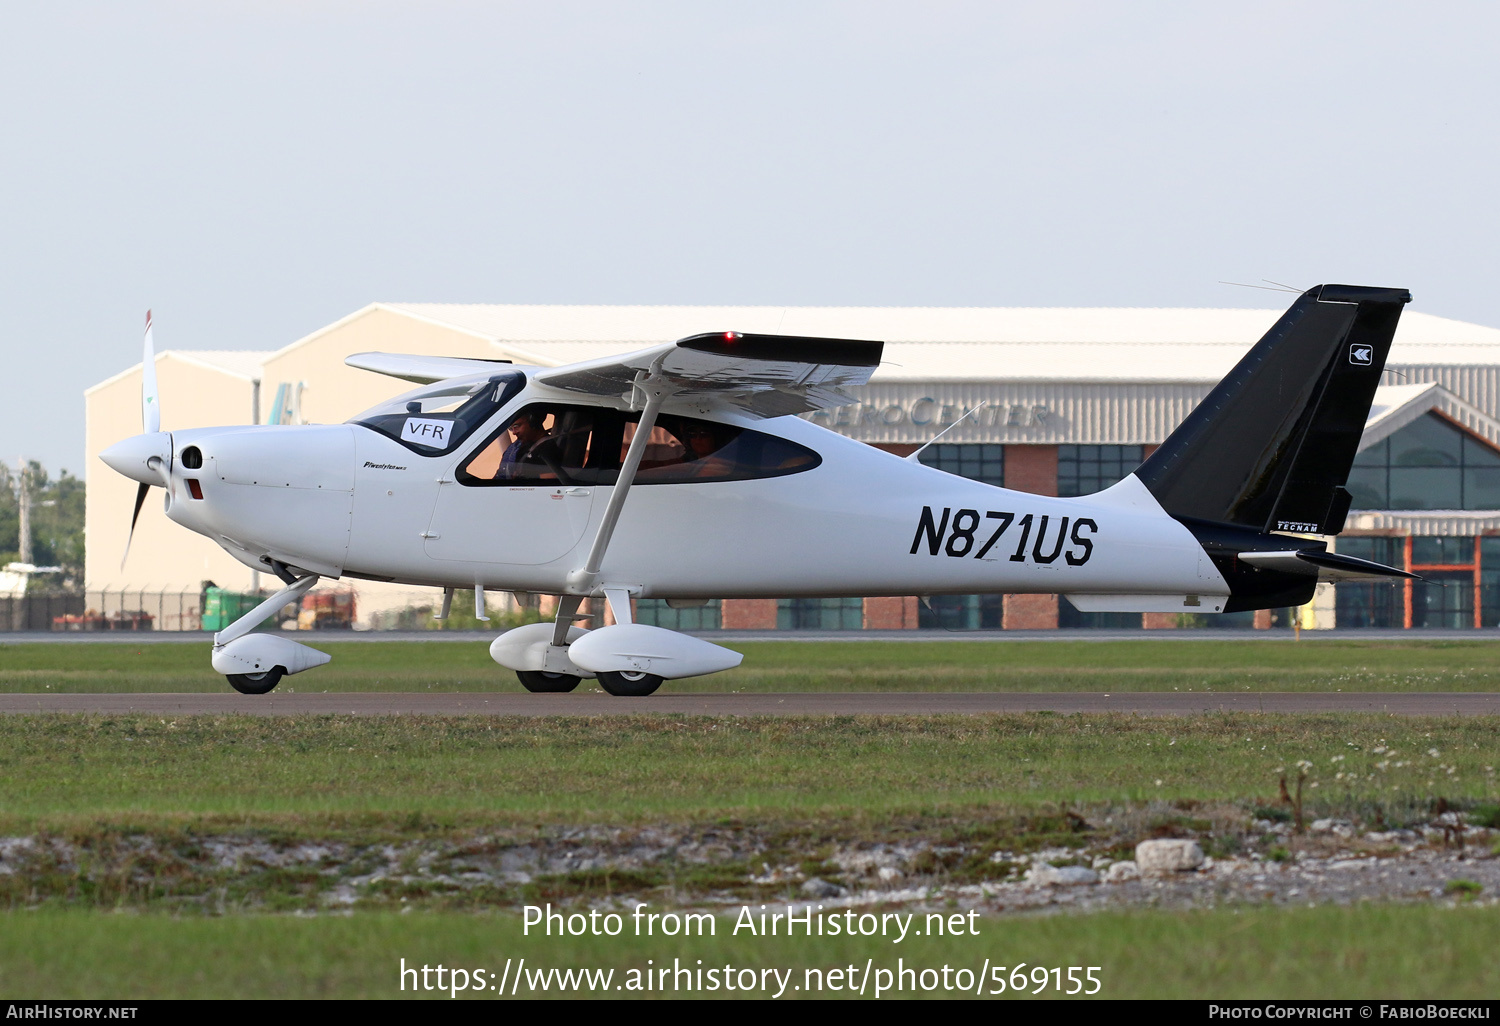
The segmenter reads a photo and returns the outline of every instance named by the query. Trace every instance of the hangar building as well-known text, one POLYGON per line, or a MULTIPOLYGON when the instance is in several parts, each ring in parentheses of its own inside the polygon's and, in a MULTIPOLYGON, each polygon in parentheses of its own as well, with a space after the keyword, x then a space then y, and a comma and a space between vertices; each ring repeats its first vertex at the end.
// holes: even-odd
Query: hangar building
MULTIPOLYGON (((959 424, 919 458, 940 469, 1021 490, 1060 495, 1086 494, 1119 480, 1159 443, 1278 317, 1282 309, 930 308, 550 306, 375 303, 280 349, 265 351, 164 351, 157 355, 164 430, 241 423, 339 423, 405 389, 402 382, 345 366, 346 355, 369 350, 497 359, 547 367, 617 353, 712 329, 886 340, 885 360, 854 405, 809 416, 833 430, 905 456, 954 423, 959 424)), ((1337 550, 1415 570, 1423 583, 1326 585, 1303 610, 1209 618, 1219 625, 1270 626, 1273 620, 1320 627, 1475 627, 1500 625, 1500 331, 1406 309, 1349 484, 1355 504, 1337 550)), ((139 431, 140 365, 87 389, 87 588, 108 606, 111 594, 195 593, 206 579, 235 590, 259 587, 258 577, 210 543, 171 524, 152 503, 143 512, 127 567, 121 564, 135 485, 94 461, 101 449, 139 431)), ((1008 628, 1176 626, 1174 614, 1081 614, 1053 596, 961 597, 726 601, 677 611, 660 602, 642 602, 641 620, 681 628, 1008 628)), ((363 614, 432 599, 385 585, 357 583, 363 614)))

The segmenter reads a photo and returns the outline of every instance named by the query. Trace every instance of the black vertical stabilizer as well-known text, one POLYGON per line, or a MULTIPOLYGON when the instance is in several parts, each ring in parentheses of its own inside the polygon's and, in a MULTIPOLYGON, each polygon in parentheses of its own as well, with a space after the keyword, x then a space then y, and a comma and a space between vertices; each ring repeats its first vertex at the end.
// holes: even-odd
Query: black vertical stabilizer
POLYGON ((1252 349, 1135 473, 1172 516, 1239 525, 1257 530, 1339 534, 1350 504, 1345 485, 1403 306, 1411 297, 1406 290, 1323 284, 1304 293, 1252 349))

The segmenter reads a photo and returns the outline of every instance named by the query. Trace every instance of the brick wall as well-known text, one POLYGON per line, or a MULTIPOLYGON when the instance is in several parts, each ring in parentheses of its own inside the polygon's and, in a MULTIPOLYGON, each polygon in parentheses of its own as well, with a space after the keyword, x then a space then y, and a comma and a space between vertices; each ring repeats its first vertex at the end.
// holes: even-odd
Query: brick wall
POLYGON ((1036 494, 1056 496, 1057 492, 1058 466, 1058 451, 1056 445, 1006 445, 1005 450, 1005 484, 1007 488, 1036 494))
POLYGON ((916 629, 918 625, 918 599, 914 597, 873 597, 864 599, 863 610, 863 629, 870 630, 916 629))
POLYGON ((775 629, 777 625, 777 615, 778 603, 776 599, 725 599, 721 605, 721 626, 726 629, 775 629))
POLYGON ((1002 627, 1007 630, 1042 629, 1056 629, 1058 625, 1058 595, 1020 594, 1006 594, 1003 599, 1002 627))

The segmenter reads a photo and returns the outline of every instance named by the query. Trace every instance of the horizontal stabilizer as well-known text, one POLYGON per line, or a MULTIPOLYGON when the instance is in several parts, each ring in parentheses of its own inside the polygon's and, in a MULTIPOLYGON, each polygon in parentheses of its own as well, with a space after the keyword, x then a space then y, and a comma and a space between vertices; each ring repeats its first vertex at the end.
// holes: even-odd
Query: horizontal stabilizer
POLYGON ((775 417, 843 406, 855 401, 845 387, 865 384, 881 361, 883 342, 791 336, 747 334, 732 331, 702 334, 620 356, 606 357, 542 371, 534 375, 537 381, 558 389, 591 395, 631 398, 637 374, 657 372, 673 384, 675 396, 701 405, 734 407, 758 417, 775 417))
POLYGON ((376 352, 366 352, 351 355, 345 359, 346 365, 420 384, 426 384, 458 377, 492 372, 497 364, 510 364, 510 360, 499 360, 430 356, 376 352))
POLYGON ((1420 579, 1417 575, 1386 565, 1356 557, 1310 549, 1261 552, 1242 552, 1237 558, 1258 567, 1317 576, 1320 581, 1366 580, 1399 578, 1404 579, 1420 579))

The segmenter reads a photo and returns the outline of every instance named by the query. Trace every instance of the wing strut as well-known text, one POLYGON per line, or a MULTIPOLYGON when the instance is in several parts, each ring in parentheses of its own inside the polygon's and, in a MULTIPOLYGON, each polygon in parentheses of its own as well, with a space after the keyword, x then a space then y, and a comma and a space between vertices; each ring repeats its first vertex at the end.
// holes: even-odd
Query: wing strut
MULTIPOLYGON (((566 634, 582 598, 594 588, 622 509, 637 473, 663 401, 676 391, 660 374, 661 365, 667 354, 663 353, 653 363, 649 371, 638 371, 633 384, 633 402, 643 396, 645 400, 640 417, 618 477, 583 567, 573 570, 568 577, 568 587, 573 594, 559 601, 553 644, 560 646, 566 644, 566 634)), ((620 595, 619 589, 608 589, 616 594, 607 596, 618 623, 630 623, 631 619, 627 596, 623 610, 613 600, 620 595)))

